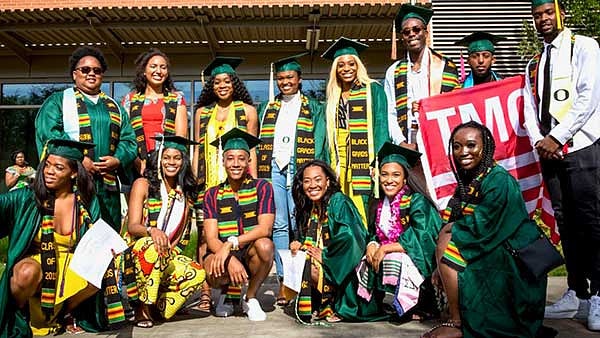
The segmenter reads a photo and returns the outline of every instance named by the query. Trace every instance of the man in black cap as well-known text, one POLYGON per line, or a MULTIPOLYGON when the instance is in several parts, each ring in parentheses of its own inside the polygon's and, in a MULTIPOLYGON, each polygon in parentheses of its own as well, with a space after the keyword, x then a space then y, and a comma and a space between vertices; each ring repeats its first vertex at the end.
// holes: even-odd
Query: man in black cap
POLYGON ((212 143, 223 151, 223 162, 228 178, 219 185, 207 190, 204 200, 204 230, 209 252, 203 261, 209 284, 225 292, 218 297, 215 314, 222 317, 231 316, 234 311, 233 305, 225 303, 226 298, 233 299, 240 297, 242 285, 248 282, 248 288, 242 303, 243 310, 251 321, 263 321, 267 318, 256 297, 258 289, 269 274, 273 262, 274 246, 270 239, 274 218, 275 209, 273 197, 273 188, 267 180, 255 179, 248 173, 250 150, 260 143, 259 139, 239 129, 234 128, 212 143))
POLYGON ((471 71, 462 84, 462 88, 469 88, 479 84, 501 80, 500 76, 495 73, 492 68, 496 60, 495 55, 495 46, 498 42, 506 39, 486 32, 475 32, 467 36, 456 42, 457 45, 468 47, 468 57, 467 61, 471 69, 471 71))
POLYGON ((388 100, 388 115, 390 136, 395 144, 406 143, 417 144, 410 134, 416 132, 417 124, 418 100, 452 90, 459 87, 456 65, 450 60, 427 46, 428 31, 427 26, 433 14, 433 10, 423 7, 403 4, 397 14, 395 20, 395 27, 400 27, 403 44, 407 52, 406 58, 392 64, 386 72, 384 87, 388 100))
POLYGON ((541 159, 542 174, 550 195, 566 261, 568 290, 561 299, 554 304, 546 307, 545 318, 572 318, 577 315, 587 317, 589 330, 600 330, 600 227, 600 80, 598 62, 600 55, 598 44, 594 39, 573 33, 562 25, 566 13, 561 4, 553 0, 532 0, 532 14, 537 31, 543 36, 544 52, 531 60, 526 69, 527 80, 524 94, 525 124, 531 140, 541 159))

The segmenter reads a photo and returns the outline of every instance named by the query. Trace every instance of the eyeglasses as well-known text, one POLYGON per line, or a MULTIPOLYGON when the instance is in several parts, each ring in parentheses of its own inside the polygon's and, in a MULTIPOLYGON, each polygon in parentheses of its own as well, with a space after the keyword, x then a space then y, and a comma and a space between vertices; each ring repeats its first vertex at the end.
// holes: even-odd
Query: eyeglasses
POLYGON ((409 36, 411 33, 412 31, 414 34, 418 34, 422 31, 426 29, 425 28, 420 26, 412 26, 414 27, 403 29, 402 32, 401 32, 403 36, 409 36))
POLYGON ((94 74, 101 75, 105 72, 104 71, 103 69, 99 67, 95 67, 83 66, 84 67, 79 67, 75 69, 78 70, 83 74, 87 74, 93 71, 94 74))

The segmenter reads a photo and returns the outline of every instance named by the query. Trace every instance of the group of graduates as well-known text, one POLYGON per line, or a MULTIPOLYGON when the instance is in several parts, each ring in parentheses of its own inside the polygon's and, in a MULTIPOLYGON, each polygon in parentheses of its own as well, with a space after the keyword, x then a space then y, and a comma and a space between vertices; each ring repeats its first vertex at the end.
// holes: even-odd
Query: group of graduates
MULTIPOLYGON (((157 316, 167 320, 181 310, 206 312, 225 317, 233 315, 238 304, 252 322, 268 318, 256 297, 274 262, 280 283, 285 269, 277 250, 305 251, 306 258, 301 287, 294 300, 296 318, 302 323, 381 320, 391 317, 440 315, 439 301, 447 300, 447 318, 423 337, 543 337, 542 318, 556 312, 572 316, 587 301, 589 329, 600 329, 598 230, 599 102, 600 83, 587 62, 598 58, 598 45, 591 39, 573 34, 560 24, 565 12, 554 0, 532 0, 532 14, 546 45, 553 45, 570 70, 571 107, 549 102, 546 88, 562 85, 544 71, 551 55, 545 52, 529 63, 525 103, 526 127, 543 163, 544 178, 557 184, 551 193, 565 251, 570 289, 560 302, 545 309, 546 277, 535 278, 525 272, 507 248, 523 248, 540 237, 540 231, 527 213, 518 182, 494 160, 495 140, 489 129, 474 120, 455 127, 448 145, 451 166, 458 185, 445 210, 440 213, 425 184, 417 148, 419 99, 500 79, 492 70, 497 36, 478 31, 459 42, 468 48, 471 73, 461 84, 453 62, 426 46, 432 9, 402 4, 395 21, 407 54, 387 70, 384 86, 370 78, 359 54, 369 46, 341 37, 322 56, 332 61, 324 105, 302 94, 302 69, 297 55, 273 63, 280 93, 256 109, 248 92, 234 70, 242 59, 218 57, 202 72, 208 77, 195 108, 193 136, 189 139, 185 98, 174 88, 167 55, 154 48, 138 57, 134 90, 119 104, 100 90, 107 63, 99 49, 79 47, 69 59, 74 86, 49 97, 37 113, 35 134, 41 161, 32 184, 0 196, 1 237, 9 236, 8 262, 1 280, 0 305, 1 337, 17 337, 58 332, 102 331, 132 319, 138 327, 151 328, 157 316), (100 218, 125 237, 129 248, 110 262, 100 290, 68 268, 80 239, 100 218), (191 237, 191 214, 202 214, 195 260, 182 254, 191 237), (121 220, 120 184, 130 182, 126 220, 121 220), (582 207, 585 211, 586 230, 572 229, 582 207), (577 242, 586 238, 586 258, 577 258, 577 242), (574 196, 586 196, 588 200, 576 205, 574 196), (199 294, 197 303, 188 300, 199 294)), ((287 306, 290 300, 281 284, 276 304, 287 306)))

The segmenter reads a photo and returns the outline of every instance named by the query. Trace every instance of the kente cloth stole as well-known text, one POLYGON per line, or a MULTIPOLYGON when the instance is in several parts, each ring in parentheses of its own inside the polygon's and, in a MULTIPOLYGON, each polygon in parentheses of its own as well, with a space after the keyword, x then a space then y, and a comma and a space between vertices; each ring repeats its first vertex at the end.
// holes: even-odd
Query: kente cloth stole
POLYGON ((238 191, 238 200, 236 201, 234 192, 227 181, 220 184, 216 197, 217 201, 216 205, 218 209, 217 222, 218 220, 218 231, 220 240, 225 241, 231 236, 238 236, 253 229, 258 224, 258 220, 257 209, 258 211, 257 181, 248 174, 238 191), (238 219, 241 219, 241 223, 243 228, 238 225, 238 219))
MULTIPOLYGON (((109 130, 110 134, 109 155, 113 156, 119 143, 121 126, 121 113, 118 105, 103 92, 100 91, 99 98, 108 110, 110 117, 110 121, 109 130)), ((92 133, 91 120, 87 110, 83 95, 76 87, 74 90, 75 94, 79 123, 79 141, 86 142, 95 143, 92 133)), ((108 191, 117 191, 117 180, 116 173, 107 173, 102 175, 103 181, 108 191)), ((94 160, 94 148, 84 150, 84 155, 94 160)))
MULTIPOLYGON (((156 191, 149 196, 146 203, 148 224, 149 227, 158 227, 157 221, 163 205, 159 190, 157 195, 156 191)), ((189 223, 190 213, 186 211, 185 216, 185 227, 182 235, 177 245, 173 250, 175 250, 177 254, 181 254, 189 242, 191 229, 191 223, 189 223)), ((163 232, 166 230, 177 193, 177 189, 172 189, 168 194, 167 209, 163 224, 160 228, 163 232)), ((193 202, 189 200, 189 199, 186 201, 188 211, 193 202)))
MULTIPOLYGON (((539 67, 539 63, 541 59, 541 53, 534 56, 531 60, 527 66, 527 74, 533 97, 536 99, 536 103, 539 104, 541 100, 540 96, 539 96, 537 88, 539 67)), ((573 55, 573 51, 575 42, 575 36, 573 33, 571 36, 571 56, 573 55)))
MULTIPOLYGON (((147 150, 142 118, 142 112, 145 100, 145 95, 142 93, 135 93, 131 99, 130 108, 130 120, 136 136, 136 140, 138 147, 138 157, 144 161, 147 157, 147 150)), ((175 135, 175 123, 177 108, 177 94, 173 92, 165 92, 163 95, 163 101, 165 109, 165 114, 163 117, 163 135, 175 135)))
MULTIPOLYGON (((297 297, 296 314, 298 320, 303 323, 307 324, 311 323, 313 308, 313 288, 311 284, 312 279, 311 275, 313 260, 307 253, 302 279, 301 289, 297 297)), ((323 220, 319 221, 319 215, 314 207, 311 216, 305 229, 304 227, 305 238, 301 249, 306 250, 311 247, 325 248, 329 245, 330 239, 330 235, 327 214, 323 220)), ((321 302, 314 310, 318 311, 317 318, 324 318, 333 315, 332 305, 334 288, 324 277, 323 268, 321 265, 317 290, 321 295, 321 302)), ((318 266, 321 263, 315 262, 318 266)))
MULTIPOLYGON (((313 159, 315 152, 312 115, 309 106, 309 99, 305 96, 301 94, 301 107, 297 122, 295 146, 295 153, 288 166, 292 175, 296 170, 292 170, 313 159)), ((281 97, 279 94, 275 101, 269 104, 265 113, 259 135, 259 138, 264 141, 258 145, 258 177, 271 181, 271 165, 276 121, 281 107, 281 97)))
MULTIPOLYGON (((461 193, 459 188, 456 189, 454 194, 448 203, 447 207, 442 213, 442 219, 444 224, 446 224, 468 215, 472 215, 476 207, 481 201, 483 197, 481 194, 481 187, 482 181, 485 177, 493 168, 497 164, 495 164, 475 177, 467 187, 465 187, 466 194, 465 198, 461 198, 461 193)), ((467 264, 454 243, 451 240, 442 257, 442 261, 459 272, 464 270, 467 264)))
MULTIPOLYGON (((206 170, 205 147, 210 146, 208 142, 212 142, 214 140, 206 140, 206 136, 207 132, 206 129, 215 107, 217 103, 213 103, 202 108, 200 115, 198 130, 199 130, 198 150, 198 183, 202 186, 206 181, 205 176, 206 170)), ((238 128, 244 131, 247 131, 247 119, 246 119, 244 103, 241 101, 233 101, 235 116, 238 128)))
POLYGON ((360 195, 369 194, 371 191, 371 179, 369 166, 375 156, 373 134, 373 112, 367 106, 367 87, 354 84, 349 94, 348 101, 349 112, 348 113, 348 128, 350 135, 349 146, 349 167, 351 171, 352 182, 351 183, 354 193, 360 195))
MULTIPOLYGON (((408 90, 407 86, 408 60, 401 60, 395 68, 394 75, 397 121, 406 140, 408 138, 408 111, 407 106, 408 98, 407 94, 408 90)), ((449 92, 460 86, 456 70, 456 65, 440 55, 432 51, 431 52, 435 55, 441 57, 444 63, 441 86, 441 93, 449 92)), ((431 96, 438 94, 437 92, 431 96)))

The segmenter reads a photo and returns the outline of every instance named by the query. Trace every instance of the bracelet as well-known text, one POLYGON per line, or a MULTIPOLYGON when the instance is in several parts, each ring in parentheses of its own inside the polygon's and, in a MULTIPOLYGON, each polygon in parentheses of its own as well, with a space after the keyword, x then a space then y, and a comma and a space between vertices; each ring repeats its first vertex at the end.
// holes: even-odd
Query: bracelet
POLYGON ((371 245, 372 244, 374 244, 377 248, 377 250, 380 246, 380 245, 379 243, 375 241, 372 241, 368 243, 367 246, 367 247, 371 245))
POLYGON ((239 240, 237 236, 229 236, 226 241, 232 244, 232 250, 238 250, 239 248, 239 240))

